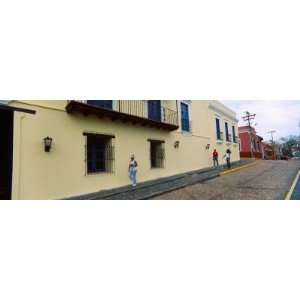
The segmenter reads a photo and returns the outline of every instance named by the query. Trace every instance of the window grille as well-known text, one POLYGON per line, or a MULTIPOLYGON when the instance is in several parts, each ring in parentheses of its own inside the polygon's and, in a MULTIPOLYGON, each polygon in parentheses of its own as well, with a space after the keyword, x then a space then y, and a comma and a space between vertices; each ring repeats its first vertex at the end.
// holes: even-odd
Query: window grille
POLYGON ((216 118, 216 128, 217 140, 221 140, 223 139, 222 137, 222 133, 220 127, 220 119, 216 118))
POLYGON ((233 142, 236 143, 237 142, 237 138, 235 132, 235 126, 232 126, 232 128, 233 142))
POLYGON ((103 135, 91 134, 87 134, 86 155, 87 170, 87 174, 102 173, 114 173, 114 164, 115 158, 114 147, 112 143, 112 137, 107 137, 103 135))
POLYGON ((228 124, 229 123, 225 122, 225 129, 226 141, 229 142, 230 142, 230 136, 229 131, 228 124))
POLYGON ((164 168, 165 166, 165 150, 163 144, 164 144, 163 142, 155 141, 150 141, 150 154, 151 168, 164 168))

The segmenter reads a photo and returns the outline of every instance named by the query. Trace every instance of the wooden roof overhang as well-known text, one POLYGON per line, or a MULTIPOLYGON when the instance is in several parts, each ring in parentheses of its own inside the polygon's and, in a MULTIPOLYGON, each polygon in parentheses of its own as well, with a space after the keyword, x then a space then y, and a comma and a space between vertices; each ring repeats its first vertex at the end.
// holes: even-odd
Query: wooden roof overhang
POLYGON ((36 114, 36 111, 28 109, 19 108, 15 107, 2 104, 0 104, 0 110, 11 111, 24 112, 22 113, 36 114))
POLYGON ((170 124, 156 121, 138 116, 128 114, 100 107, 97 107, 89 104, 83 103, 73 100, 67 104, 66 109, 67 113, 79 112, 86 116, 91 115, 95 115, 100 118, 105 118, 103 117, 109 118, 113 121, 119 120, 124 123, 129 122, 127 123, 138 124, 142 126, 148 126, 156 128, 171 131, 176 130, 180 127, 178 125, 170 124))

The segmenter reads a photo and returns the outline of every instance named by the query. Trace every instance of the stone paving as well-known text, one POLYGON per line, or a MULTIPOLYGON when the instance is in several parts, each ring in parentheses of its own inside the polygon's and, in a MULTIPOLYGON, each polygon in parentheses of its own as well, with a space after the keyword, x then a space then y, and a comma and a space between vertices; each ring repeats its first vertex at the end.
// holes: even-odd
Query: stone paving
POLYGON ((292 161, 264 161, 262 160, 257 162, 256 166, 244 169, 231 174, 219 177, 215 179, 200 183, 158 196, 151 199, 201 199, 230 200, 241 199, 245 200, 256 199, 271 200, 284 199, 300 167, 300 161, 290 160, 292 161))

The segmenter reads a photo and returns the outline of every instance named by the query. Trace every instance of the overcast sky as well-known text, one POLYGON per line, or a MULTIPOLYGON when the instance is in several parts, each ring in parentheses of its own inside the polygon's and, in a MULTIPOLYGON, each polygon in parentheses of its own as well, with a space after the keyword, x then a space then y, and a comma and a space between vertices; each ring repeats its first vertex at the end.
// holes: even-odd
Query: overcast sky
MULTIPOLYGON (((243 122, 242 117, 247 110, 252 114, 256 114, 255 124, 256 122, 258 124, 255 127, 258 134, 266 140, 270 140, 271 135, 267 133, 271 130, 276 130, 276 133, 274 135, 275 140, 290 135, 300 135, 300 129, 299 125, 300 119, 300 100, 292 101, 239 101, 225 100, 221 102, 236 112, 239 120, 239 126, 247 125, 243 122)), ((8 102, 6 101, 0 101, 1 102, 8 102)))
POLYGON ((294 101, 228 101, 230 100, 221 102, 235 111, 236 110, 239 121, 239 125, 245 125, 241 117, 245 111, 249 111, 252 114, 256 114, 255 124, 257 123, 256 129, 258 134, 262 136, 266 140, 270 140, 270 134, 267 133, 271 130, 275 130, 278 131, 274 134, 274 138, 277 139, 289 135, 300 135, 299 120, 300 122, 300 100, 294 101))

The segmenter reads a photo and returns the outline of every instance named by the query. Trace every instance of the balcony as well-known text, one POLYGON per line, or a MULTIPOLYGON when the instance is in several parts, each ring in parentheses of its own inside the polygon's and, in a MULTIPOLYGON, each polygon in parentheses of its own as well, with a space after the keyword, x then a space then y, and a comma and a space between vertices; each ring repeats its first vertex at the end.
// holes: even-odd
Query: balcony
POLYGON ((178 115, 177 111, 164 107, 159 100, 151 100, 147 101, 141 100, 135 100, 131 101, 125 100, 94 100, 83 101, 73 100, 67 102, 66 110, 68 114, 76 113, 80 113, 86 116, 90 115, 94 115, 100 118, 108 118, 114 121, 120 120, 124 123, 131 123, 134 125, 148 126, 154 128, 162 129, 170 131, 176 130, 179 128, 178 123, 178 115))
POLYGON ((219 131, 217 131, 217 142, 223 142, 223 132, 219 131))
POLYGON ((239 137, 237 136, 233 136, 233 143, 239 143, 239 137))
POLYGON ((227 134, 226 137, 226 141, 227 143, 231 143, 232 141, 232 135, 231 134, 227 134))

